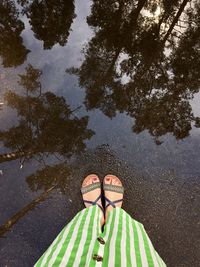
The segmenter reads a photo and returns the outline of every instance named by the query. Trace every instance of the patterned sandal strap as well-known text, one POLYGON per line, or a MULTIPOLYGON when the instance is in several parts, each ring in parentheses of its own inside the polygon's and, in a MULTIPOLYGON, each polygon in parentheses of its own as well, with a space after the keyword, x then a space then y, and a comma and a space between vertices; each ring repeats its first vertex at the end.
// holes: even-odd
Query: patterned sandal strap
POLYGON ((104 191, 110 191, 118 193, 124 194, 124 187, 122 186, 118 186, 109 184, 105 184, 105 182, 103 186, 104 191))
POLYGON ((100 182, 96 182, 96 183, 91 184, 85 187, 82 187, 81 189, 81 193, 84 194, 94 190, 98 188, 101 188, 101 186, 100 182))
POLYGON ((98 198, 94 201, 87 200, 83 199, 84 203, 87 203, 93 205, 98 205, 101 210, 102 210, 102 211, 104 215, 104 210, 102 206, 97 203, 100 198, 101 200, 102 195, 100 194, 98 198))
POLYGON ((104 195, 105 200, 107 203, 106 207, 105 205, 105 209, 106 211, 107 207, 111 205, 113 208, 116 208, 116 205, 115 204, 123 201, 123 197, 122 199, 117 199, 119 200, 112 201, 106 197, 104 195))

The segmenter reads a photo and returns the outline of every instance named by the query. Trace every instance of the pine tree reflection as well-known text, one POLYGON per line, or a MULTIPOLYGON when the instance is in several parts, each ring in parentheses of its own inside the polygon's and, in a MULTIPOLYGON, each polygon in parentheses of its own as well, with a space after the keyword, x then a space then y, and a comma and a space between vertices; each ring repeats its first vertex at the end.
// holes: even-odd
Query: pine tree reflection
POLYGON ((194 0, 191 6, 187 5, 189 0, 168 2, 163 0, 159 4, 159 14, 155 16, 158 5, 158 1, 145 1, 141 0, 136 3, 131 1, 118 1, 111 5, 104 1, 100 2, 93 0, 92 13, 88 18, 88 24, 95 29, 95 35, 84 49, 85 59, 79 69, 70 68, 67 72, 78 75, 80 86, 86 89, 85 105, 89 109, 97 108, 111 118, 116 115, 117 111, 126 113, 135 119, 133 131, 139 133, 144 130, 148 130, 150 134, 154 136, 157 144, 161 144, 157 138, 170 132, 178 139, 186 138, 189 134, 193 123, 199 120, 193 114, 190 101, 200 88, 200 73, 198 69, 200 57, 200 40, 199 36, 200 30, 199 16, 200 4, 194 0), (184 26, 176 26, 183 20, 184 26))
POLYGON ((27 183, 31 191, 36 191, 41 190, 45 191, 54 186, 58 189, 63 193, 67 193, 68 184, 67 182, 69 178, 69 176, 71 172, 70 168, 68 167, 66 163, 60 163, 62 164, 58 164, 51 166, 46 166, 42 169, 41 170, 37 170, 36 173, 35 173, 31 175, 26 178, 27 183))
POLYGON ((57 43, 63 46, 67 43, 67 40, 70 32, 70 28, 74 18, 75 18, 75 9, 74 0, 49 0, 47 1, 43 0, 39 1, 37 0, 33 0, 27 3, 23 1, 19 0, 24 7, 24 11, 30 20, 31 26, 36 38, 43 41, 44 43, 43 45, 44 49, 49 49, 53 47, 57 43))
POLYGON ((71 171, 69 167, 68 167, 66 163, 60 163, 62 164, 57 164, 53 166, 47 166, 40 170, 38 170, 33 174, 27 177, 26 180, 31 191, 35 191, 42 190, 43 192, 35 198, 35 199, 25 206, 6 221, 4 224, 0 225, 0 237, 2 236, 13 227, 14 223, 15 224, 26 215, 26 214, 48 198, 50 194, 51 193, 56 189, 65 194, 67 191, 69 180, 70 173, 71 171))
POLYGON ((24 23, 20 20, 19 19, 19 13, 15 5, 14 1, 10 0, 1 0, 0 3, 0 55, 2 58, 2 62, 4 67, 12 67, 17 66, 23 63, 26 59, 27 55, 30 51, 24 47, 22 38, 20 35, 24 28, 24 23))
POLYGON ((37 197, 32 201, 21 209, 21 210, 16 213, 5 222, 4 224, 0 225, 0 237, 1 237, 7 232, 22 218, 30 211, 32 210, 38 205, 42 202, 46 200, 49 195, 56 187, 56 185, 49 188, 40 195, 37 197))
POLYGON ((0 139, 4 144, 7 147, 14 152, 4 155, 0 155, 0 162, 15 159, 21 157, 30 157, 34 155, 49 154, 57 153, 65 157, 69 157, 74 154, 82 152, 85 148, 85 140, 89 139, 93 136, 94 132, 87 128, 88 122, 88 118, 87 116, 80 118, 76 117, 73 113, 63 97, 56 96, 54 93, 48 91, 44 93, 41 92, 41 85, 39 81, 41 71, 29 65, 26 69, 26 75, 20 75, 19 84, 23 86, 23 95, 19 95, 13 91, 8 91, 5 96, 8 106, 16 110, 18 117, 18 124, 5 131, 0 131, 0 139))

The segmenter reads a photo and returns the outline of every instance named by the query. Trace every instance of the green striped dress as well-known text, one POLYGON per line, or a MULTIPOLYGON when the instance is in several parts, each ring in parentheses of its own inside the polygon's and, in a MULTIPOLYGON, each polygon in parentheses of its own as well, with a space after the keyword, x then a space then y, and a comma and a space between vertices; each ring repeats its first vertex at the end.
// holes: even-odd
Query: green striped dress
POLYGON ((61 232, 47 250, 33 267, 76 267, 80 266, 95 267, 101 266, 106 267, 156 267, 164 267, 166 265, 155 250, 142 224, 134 220, 121 208, 116 208, 109 212, 109 216, 103 231, 101 229, 100 219, 102 214, 100 208, 97 206, 91 206, 80 211, 66 227, 61 232))

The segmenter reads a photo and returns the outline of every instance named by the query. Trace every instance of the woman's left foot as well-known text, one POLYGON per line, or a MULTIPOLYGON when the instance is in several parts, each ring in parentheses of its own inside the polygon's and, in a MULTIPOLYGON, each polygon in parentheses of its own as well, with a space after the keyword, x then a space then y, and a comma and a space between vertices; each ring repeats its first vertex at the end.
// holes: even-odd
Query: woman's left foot
POLYGON ((108 174, 104 178, 104 182, 103 180, 104 186, 105 204, 105 221, 107 221, 108 217, 108 213, 113 210, 113 208, 117 207, 121 208, 123 202, 123 198, 124 188, 121 181, 117 176, 108 174))
POLYGON ((82 185, 81 190, 83 196, 83 200, 85 204, 86 207, 90 207, 91 206, 93 202, 100 207, 102 212, 101 225, 103 225, 105 221, 101 198, 101 186, 99 177, 95 174, 91 174, 84 178, 82 185))

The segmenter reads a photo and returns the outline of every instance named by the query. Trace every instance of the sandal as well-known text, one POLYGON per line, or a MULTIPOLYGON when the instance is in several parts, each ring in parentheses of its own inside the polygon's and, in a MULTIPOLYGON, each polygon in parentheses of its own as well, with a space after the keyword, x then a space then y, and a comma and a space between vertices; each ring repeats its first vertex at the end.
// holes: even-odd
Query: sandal
MULTIPOLYGON (((116 185, 108 184, 105 183, 105 179, 104 177, 103 188, 104 192, 109 191, 118 193, 123 195, 124 193, 124 188, 121 184, 121 186, 116 185)), ((123 197, 120 199, 115 200, 111 201, 108 197, 104 196, 105 200, 108 203, 105 206, 105 211, 110 205, 114 208, 116 208, 116 205, 115 204, 123 201, 123 197)))
MULTIPOLYGON (((99 188, 100 189, 101 189, 101 185, 100 181, 98 182, 93 183, 81 188, 81 191, 82 195, 83 195, 89 192, 99 188)), ((83 198, 83 202, 86 203, 93 205, 98 205, 101 210, 102 210, 102 211, 104 215, 104 210, 102 206, 98 203, 97 203, 102 197, 102 193, 100 193, 100 195, 95 199, 97 200, 91 201, 92 200, 87 200, 83 198)))

